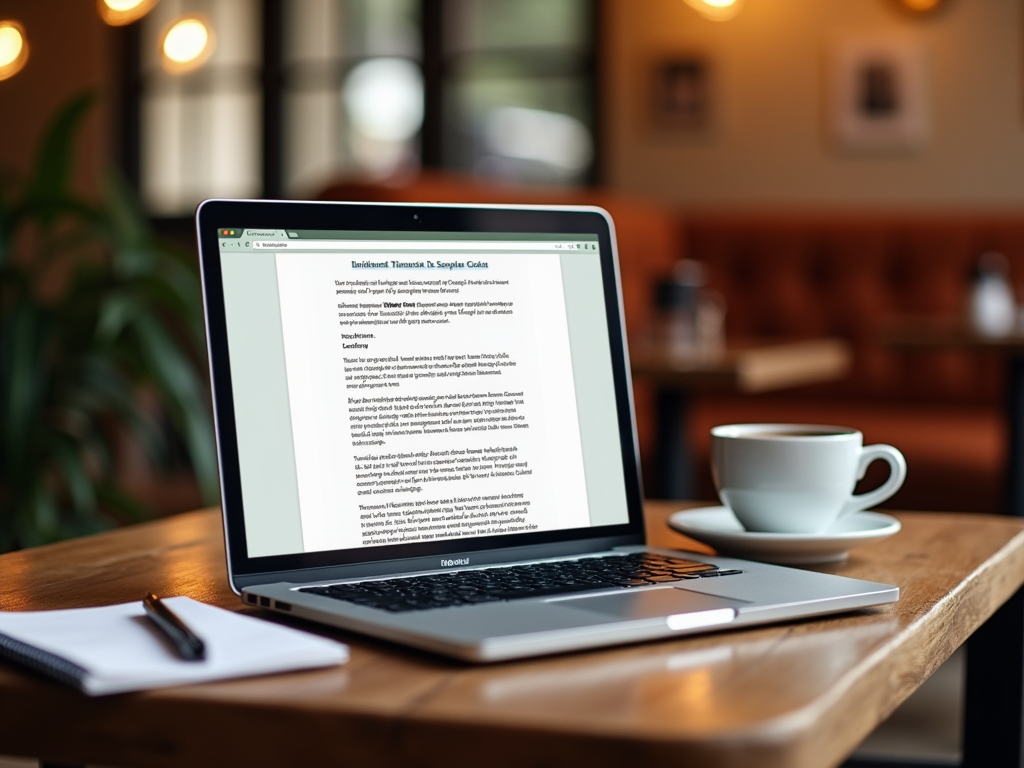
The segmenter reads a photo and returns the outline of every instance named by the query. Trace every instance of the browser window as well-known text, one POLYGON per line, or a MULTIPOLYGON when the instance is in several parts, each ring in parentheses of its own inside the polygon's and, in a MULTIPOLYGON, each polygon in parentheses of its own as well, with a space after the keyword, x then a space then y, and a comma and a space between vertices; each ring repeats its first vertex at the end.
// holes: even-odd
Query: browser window
POLYGON ((597 239, 591 235, 555 235, 237 230, 219 230, 249 556, 371 547, 626 523, 625 487, 606 470, 621 463, 597 239))

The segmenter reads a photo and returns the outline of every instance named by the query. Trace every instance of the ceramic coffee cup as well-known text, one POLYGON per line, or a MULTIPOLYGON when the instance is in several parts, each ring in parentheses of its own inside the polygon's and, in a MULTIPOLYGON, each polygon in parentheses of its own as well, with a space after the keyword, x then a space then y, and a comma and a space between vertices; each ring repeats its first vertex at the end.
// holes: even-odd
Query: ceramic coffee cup
POLYGON ((711 430, 711 463, 715 484, 722 502, 729 507, 747 531, 783 533, 821 533, 842 516, 869 508, 891 497, 902 485, 906 475, 906 460, 896 448, 883 444, 864 446, 862 433, 852 428, 822 425, 784 424, 739 424, 718 426, 711 430), (868 466, 875 460, 884 460, 890 465, 890 476, 879 488, 854 496, 855 484, 863 477, 868 466))

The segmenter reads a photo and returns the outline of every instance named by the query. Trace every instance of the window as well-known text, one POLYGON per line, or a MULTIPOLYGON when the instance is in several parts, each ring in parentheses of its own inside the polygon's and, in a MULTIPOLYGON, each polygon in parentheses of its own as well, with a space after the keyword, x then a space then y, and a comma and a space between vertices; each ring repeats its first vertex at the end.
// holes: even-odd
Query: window
POLYGON ((141 122, 140 191, 144 207, 154 215, 169 216, 189 214, 203 197, 257 197, 262 193, 260 176, 261 108, 259 19, 251 12, 252 4, 228 0, 163 0, 143 19, 141 33, 141 122), (201 16, 215 32, 212 53, 205 65, 188 74, 173 74, 164 68, 162 46, 164 35, 175 21, 186 16, 201 16))
POLYGON ((185 220, 204 197, 304 197, 340 176, 382 179, 412 174, 421 166, 442 167, 465 173, 536 183, 579 184, 595 179, 595 4, 590 0, 163 0, 146 18, 123 31, 126 68, 121 161, 153 217, 185 220), (184 16, 200 16, 210 25, 214 49, 204 65, 188 73, 172 73, 163 65, 161 45, 169 26, 184 16))
POLYGON ((581 183, 589 179, 593 155, 592 3, 583 0, 445 0, 446 33, 442 89, 445 111, 442 165, 476 174, 529 182, 581 183))
POLYGON ((420 4, 415 0, 294 0, 286 6, 284 70, 285 147, 284 152, 285 193, 292 197, 308 194, 342 173, 382 178, 419 167, 419 134, 424 114, 424 87, 421 60, 420 4))

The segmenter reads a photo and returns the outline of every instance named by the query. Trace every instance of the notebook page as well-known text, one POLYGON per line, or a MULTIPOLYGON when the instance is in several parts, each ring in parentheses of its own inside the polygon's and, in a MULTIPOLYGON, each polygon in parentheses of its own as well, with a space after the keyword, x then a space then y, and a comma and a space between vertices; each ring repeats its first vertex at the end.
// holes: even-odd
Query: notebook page
POLYGON ((0 632, 42 650, 54 653, 85 668, 89 673, 83 684, 87 694, 96 695, 332 665, 348 660, 347 646, 312 634, 201 603, 186 597, 173 597, 164 601, 206 644, 206 660, 183 661, 146 616, 141 601, 104 607, 35 612, 0 612, 0 632))

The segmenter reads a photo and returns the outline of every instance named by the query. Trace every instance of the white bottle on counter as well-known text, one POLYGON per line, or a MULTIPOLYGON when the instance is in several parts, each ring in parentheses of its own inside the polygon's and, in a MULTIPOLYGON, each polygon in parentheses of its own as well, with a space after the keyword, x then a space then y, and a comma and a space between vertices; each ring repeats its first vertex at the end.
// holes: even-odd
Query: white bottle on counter
POLYGON ((970 299, 970 317, 973 327, 983 335, 996 337, 1010 335, 1015 329, 1017 312, 1013 291, 1009 281, 1009 262, 1003 254, 995 252, 987 252, 980 257, 970 299))

